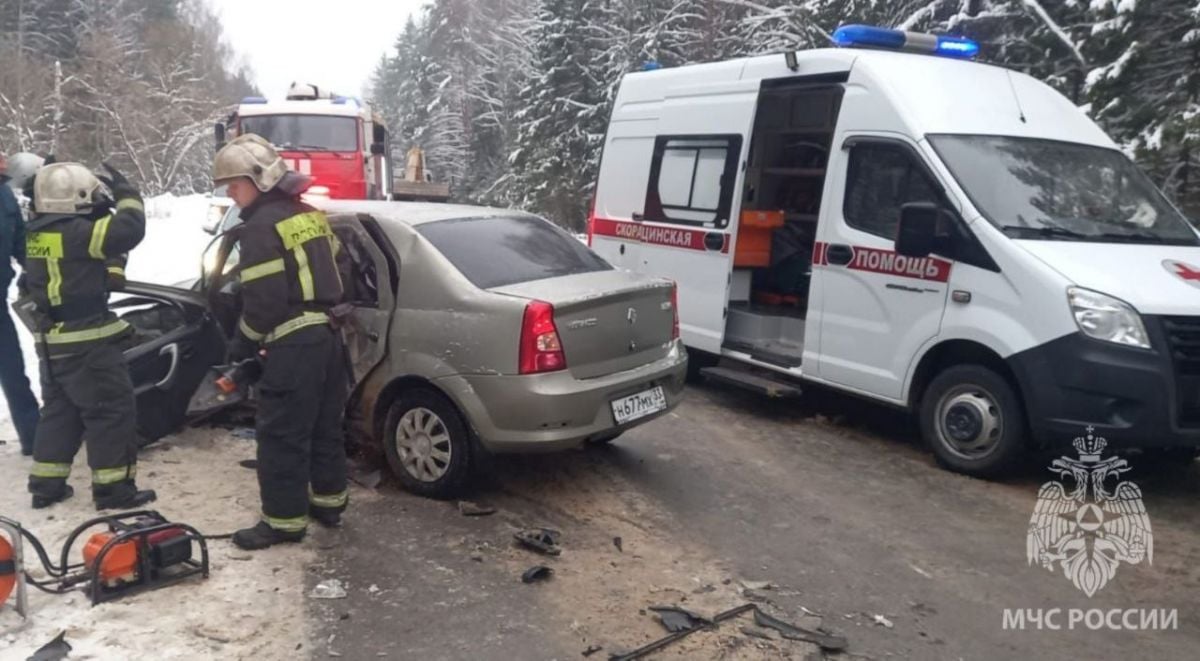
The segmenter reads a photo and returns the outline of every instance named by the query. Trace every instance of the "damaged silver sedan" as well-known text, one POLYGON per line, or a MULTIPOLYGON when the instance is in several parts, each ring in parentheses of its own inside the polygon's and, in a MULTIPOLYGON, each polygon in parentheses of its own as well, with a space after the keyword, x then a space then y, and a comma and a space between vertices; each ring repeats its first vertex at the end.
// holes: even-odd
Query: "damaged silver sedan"
MULTIPOLYGON (((587 443, 603 443, 674 408, 682 395, 687 359, 679 337, 674 284, 617 270, 561 229, 536 216, 510 210, 435 204, 362 201, 328 201, 321 203, 342 246, 341 265, 352 320, 342 328, 355 385, 347 412, 348 427, 358 438, 380 443, 395 474, 410 491, 434 497, 451 497, 468 482, 477 453, 559 450, 587 443)), ((134 346, 126 352, 138 394, 139 432, 149 443, 190 422, 187 404, 212 365, 221 362, 239 312, 236 244, 223 233, 205 255, 204 276, 193 291, 132 282, 113 307, 137 329, 134 346)))

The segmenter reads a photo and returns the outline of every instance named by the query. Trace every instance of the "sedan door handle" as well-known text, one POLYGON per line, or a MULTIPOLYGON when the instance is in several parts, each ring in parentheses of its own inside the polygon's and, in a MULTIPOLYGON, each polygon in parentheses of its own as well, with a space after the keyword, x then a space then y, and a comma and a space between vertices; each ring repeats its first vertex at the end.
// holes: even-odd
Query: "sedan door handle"
POLYGON ((159 356, 170 354, 171 359, 171 363, 167 373, 154 387, 163 390, 169 389, 173 384, 176 378, 179 362, 179 347, 177 343, 172 343, 160 349, 159 356))
POLYGON ((843 244, 831 244, 827 247, 826 254, 826 259, 830 264, 843 266, 849 264, 853 257, 853 250, 850 246, 843 244))
POLYGON ((372 331, 367 334, 368 339, 373 342, 378 342, 381 336, 376 332, 372 331))

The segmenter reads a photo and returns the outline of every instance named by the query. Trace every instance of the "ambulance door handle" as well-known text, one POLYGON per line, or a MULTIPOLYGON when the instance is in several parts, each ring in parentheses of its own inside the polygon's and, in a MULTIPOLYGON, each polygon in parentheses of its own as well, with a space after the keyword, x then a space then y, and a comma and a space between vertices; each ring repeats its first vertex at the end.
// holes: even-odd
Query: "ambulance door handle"
POLYGON ((631 215, 632 220, 637 221, 644 221, 645 219, 644 214, 637 212, 633 212, 631 215))
POLYGON ((619 253, 622 255, 626 254, 625 253, 625 244, 621 244, 619 247, 619 253))
POLYGON ((853 256, 853 251, 850 246, 843 244, 831 244, 827 247, 826 256, 829 263, 835 265, 844 265, 849 264, 853 256))

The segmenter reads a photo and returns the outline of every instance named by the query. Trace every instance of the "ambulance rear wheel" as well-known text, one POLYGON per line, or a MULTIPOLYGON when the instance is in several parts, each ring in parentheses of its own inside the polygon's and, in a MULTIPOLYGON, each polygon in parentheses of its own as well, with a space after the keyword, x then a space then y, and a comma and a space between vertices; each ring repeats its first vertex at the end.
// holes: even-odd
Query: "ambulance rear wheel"
POLYGON ((1015 468, 1025 451, 1024 431, 1026 427, 1023 409, 1015 390, 1003 376, 983 365, 959 365, 947 369, 936 376, 929 384, 922 399, 919 413, 922 436, 941 465, 957 472, 980 477, 999 476, 1015 468))

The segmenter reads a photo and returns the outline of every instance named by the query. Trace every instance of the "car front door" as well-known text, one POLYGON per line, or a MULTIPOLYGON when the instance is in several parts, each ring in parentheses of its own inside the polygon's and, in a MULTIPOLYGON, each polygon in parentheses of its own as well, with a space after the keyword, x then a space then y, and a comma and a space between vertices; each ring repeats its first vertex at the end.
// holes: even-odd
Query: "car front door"
POLYGON ((196 292, 143 283, 129 282, 121 294, 114 295, 110 308, 134 328, 131 344, 124 352, 134 386, 137 405, 137 429, 139 446, 144 446, 176 431, 185 423, 188 403, 211 366, 222 362, 226 350, 224 334, 208 309, 206 299, 196 292))
POLYGON ((895 237, 903 204, 929 201, 945 207, 949 215, 957 217, 940 184, 925 165, 915 144, 892 137, 862 135, 845 138, 837 158, 814 258, 818 268, 814 270, 813 287, 821 287, 819 378, 845 387, 896 400, 901 398, 907 370, 918 349, 939 333, 947 298, 948 282, 953 262, 937 255, 920 258, 908 258, 895 252, 895 237))
POLYGON ((368 374, 383 358, 387 350, 386 339, 395 305, 392 272, 386 256, 364 224, 374 222, 368 217, 355 214, 331 214, 328 219, 339 242, 337 261, 344 288, 344 301, 351 306, 350 318, 341 327, 344 343, 352 370, 355 385, 362 382, 368 374))

